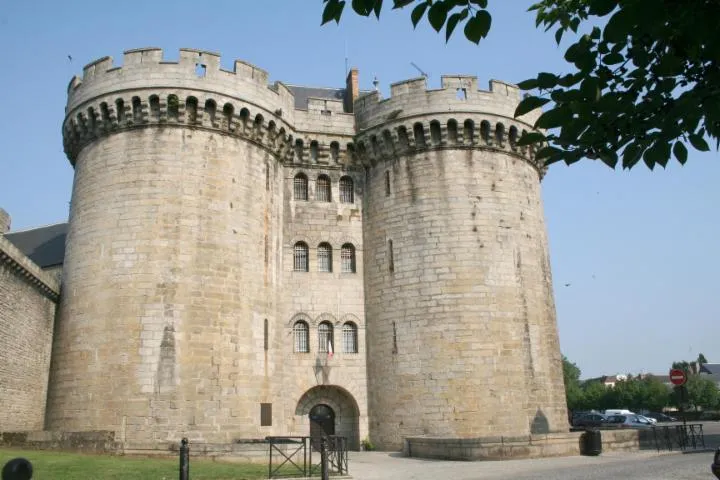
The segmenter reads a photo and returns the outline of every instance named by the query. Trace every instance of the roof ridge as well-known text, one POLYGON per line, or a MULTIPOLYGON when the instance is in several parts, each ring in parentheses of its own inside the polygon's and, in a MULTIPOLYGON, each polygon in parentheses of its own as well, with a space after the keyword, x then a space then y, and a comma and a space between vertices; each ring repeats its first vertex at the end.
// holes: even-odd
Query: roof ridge
POLYGON ((70 223, 67 221, 63 221, 65 222, 58 222, 35 227, 31 227, 19 230, 11 230, 5 233, 5 236, 10 235, 12 235, 18 233, 23 233, 35 230, 52 227, 55 226, 70 223))

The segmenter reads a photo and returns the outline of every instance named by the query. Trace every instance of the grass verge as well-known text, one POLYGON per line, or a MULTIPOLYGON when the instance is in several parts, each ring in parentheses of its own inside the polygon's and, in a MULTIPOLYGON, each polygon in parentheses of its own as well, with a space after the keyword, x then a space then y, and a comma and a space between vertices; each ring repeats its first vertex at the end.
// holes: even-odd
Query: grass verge
MULTIPOLYGON (((0 468, 12 458, 23 457, 33 464, 33 480, 176 480, 179 475, 179 458, 147 458, 69 453, 50 451, 18 450, 14 449, 0 449, 0 468)), ((267 478, 267 464, 230 464, 214 462, 211 460, 190 458, 190 479, 195 480, 251 480, 267 478)))

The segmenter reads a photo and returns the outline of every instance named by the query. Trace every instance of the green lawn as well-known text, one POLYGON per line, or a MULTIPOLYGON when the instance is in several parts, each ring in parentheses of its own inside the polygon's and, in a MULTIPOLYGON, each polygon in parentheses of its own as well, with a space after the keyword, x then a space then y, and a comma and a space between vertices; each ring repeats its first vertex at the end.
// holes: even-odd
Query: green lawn
MULTIPOLYGON (((33 464, 33 480, 176 480, 179 476, 179 458, 143 458, 116 456, 90 455, 58 452, 0 449, 0 470, 11 458, 22 457, 28 459, 33 464)), ((250 480, 267 478, 267 464, 233 464, 217 463, 210 460, 194 459, 190 458, 190 480, 250 480)))

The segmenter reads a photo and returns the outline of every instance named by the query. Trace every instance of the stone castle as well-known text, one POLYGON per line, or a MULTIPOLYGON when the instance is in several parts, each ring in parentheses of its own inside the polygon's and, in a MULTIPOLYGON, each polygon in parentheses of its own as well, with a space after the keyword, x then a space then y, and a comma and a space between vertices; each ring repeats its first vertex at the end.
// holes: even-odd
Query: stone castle
MULTIPOLYGON (((366 437, 382 449, 400 449, 408 437, 464 439, 568 432, 567 413, 540 187, 544 169, 531 148, 516 145, 523 131, 530 130, 539 112, 513 118, 521 92, 513 85, 491 80, 489 91, 479 90, 475 76, 444 75, 441 89, 428 90, 424 77, 393 84, 386 100, 376 91, 359 91, 357 70, 350 70, 345 88, 313 88, 268 82, 267 72, 238 60, 232 72, 221 68, 218 54, 183 48, 177 61, 164 61, 160 48, 125 51, 122 67, 106 57, 85 66, 82 78, 71 79, 62 131, 66 153, 75 171, 68 223, 0 235, 0 404, 0 431, 110 431, 123 445, 158 445, 189 437, 191 441, 217 443, 268 436, 331 433, 347 436, 353 449, 366 437)), ((10 221, 3 211, 0 228, 4 233, 10 221)))

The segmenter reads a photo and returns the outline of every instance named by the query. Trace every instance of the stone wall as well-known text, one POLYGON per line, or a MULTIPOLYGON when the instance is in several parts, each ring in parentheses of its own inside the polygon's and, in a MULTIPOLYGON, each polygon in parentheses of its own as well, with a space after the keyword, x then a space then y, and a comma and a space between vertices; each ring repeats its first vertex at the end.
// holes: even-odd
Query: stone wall
POLYGON ((59 292, 59 284, 54 276, 43 271, 0 234, 0 431, 43 429, 44 425, 48 375, 56 304, 59 292))
POLYGON ((361 98, 355 105, 362 131, 357 138, 359 156, 368 167, 364 232, 366 315, 368 322, 368 362, 370 425, 371 439, 383 448, 400 448, 404 436, 430 435, 464 439, 479 436, 517 436, 568 431, 561 362, 540 188, 542 168, 534 162, 532 150, 516 146, 512 136, 531 126, 510 118, 520 97, 468 90, 466 101, 456 99, 453 87, 425 92, 420 81, 408 83, 410 91, 395 91, 390 99, 361 98), (391 110, 401 112, 388 121, 383 115, 391 110))

